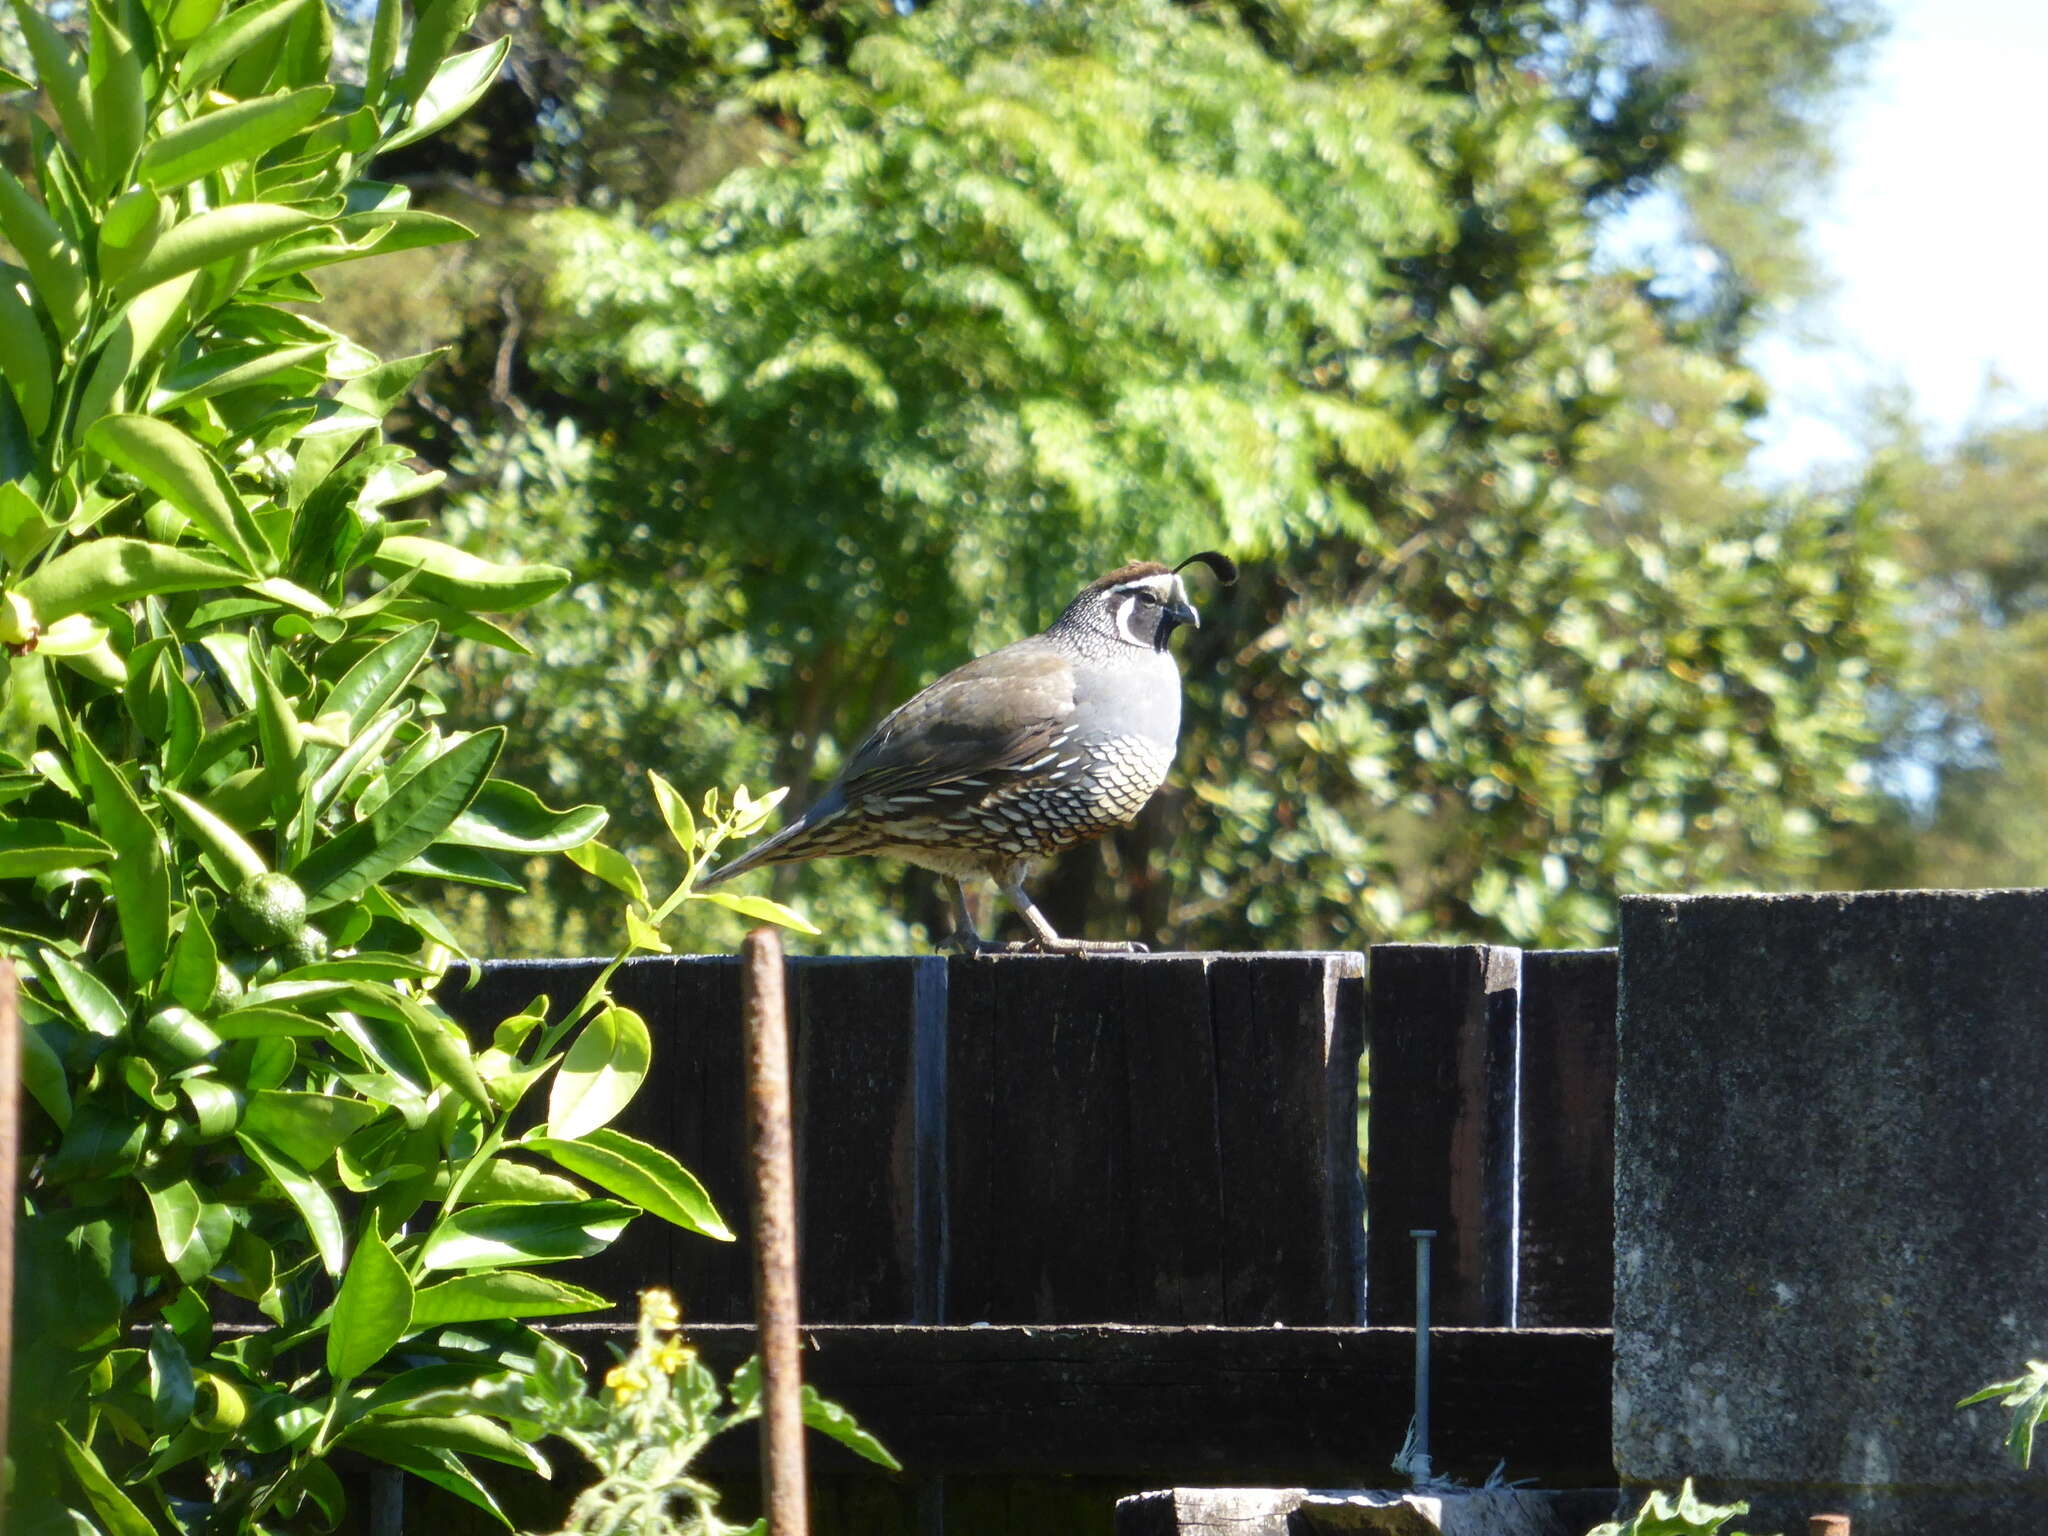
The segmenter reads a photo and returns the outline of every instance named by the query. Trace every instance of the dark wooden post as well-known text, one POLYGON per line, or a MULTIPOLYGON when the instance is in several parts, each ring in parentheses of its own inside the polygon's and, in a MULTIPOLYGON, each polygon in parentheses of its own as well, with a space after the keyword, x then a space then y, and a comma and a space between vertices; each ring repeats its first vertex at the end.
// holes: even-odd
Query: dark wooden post
POLYGON ((1369 1099, 1367 1168, 1367 1315, 1372 1325, 1414 1326, 1411 1230, 1437 1230, 1436 1321, 1443 1326, 1513 1326, 1515 1319, 1516 1216, 1515 1211, 1516 1085, 1522 953, 1517 949, 1483 946, 1379 945, 1370 950, 1369 1099))
POLYGON ((1517 1324, 1526 1327, 1610 1327, 1613 1315, 1615 1077, 1618 950, 1530 951, 1523 956, 1521 1016, 1520 1155, 1521 1176, 1517 1324))

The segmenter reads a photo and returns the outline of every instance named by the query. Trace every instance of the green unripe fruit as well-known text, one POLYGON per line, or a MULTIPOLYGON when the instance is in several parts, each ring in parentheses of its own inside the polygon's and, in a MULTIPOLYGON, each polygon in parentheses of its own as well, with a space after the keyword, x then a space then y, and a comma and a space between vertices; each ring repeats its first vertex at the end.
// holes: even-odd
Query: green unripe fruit
POLYGON ((231 928, 255 948, 266 949, 290 942, 306 924, 307 908, 304 892, 290 877, 275 872, 252 876, 230 898, 225 909, 231 928))
POLYGON ((208 1012, 212 1014, 226 1010, 239 998, 243 990, 241 980, 225 962, 217 962, 215 986, 208 1012))
POLYGON ((307 923, 279 948, 279 955, 287 971, 314 964, 327 958, 330 946, 326 936, 319 928, 307 923))

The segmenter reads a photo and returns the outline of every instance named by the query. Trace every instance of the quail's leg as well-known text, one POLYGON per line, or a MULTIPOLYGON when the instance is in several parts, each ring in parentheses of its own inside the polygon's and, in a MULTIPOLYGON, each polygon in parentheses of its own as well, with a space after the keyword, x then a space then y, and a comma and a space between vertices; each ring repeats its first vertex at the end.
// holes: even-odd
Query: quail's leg
POLYGON ((1003 881, 1003 890, 1019 913, 1033 930, 1034 938, 1026 947, 1048 953, 1070 954, 1075 953, 1147 953, 1147 946, 1137 941, 1101 941, 1060 937, 1023 888, 1021 875, 1003 881))
POLYGON ((978 934, 962 879, 955 877, 951 881, 955 924, 952 932, 934 947, 940 951, 951 951, 970 956, 974 955, 1005 952, 1016 947, 983 938, 978 934))

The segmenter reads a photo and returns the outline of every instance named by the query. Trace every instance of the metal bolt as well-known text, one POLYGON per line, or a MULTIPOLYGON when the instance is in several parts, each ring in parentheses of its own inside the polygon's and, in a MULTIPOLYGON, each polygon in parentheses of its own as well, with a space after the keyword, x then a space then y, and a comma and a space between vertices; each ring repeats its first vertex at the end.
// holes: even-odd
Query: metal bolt
POLYGON ((1413 1447, 1408 1458, 1408 1470, 1414 1481, 1420 1483, 1431 1478, 1430 1443, 1430 1356, 1432 1243, 1437 1231, 1433 1229, 1417 1229, 1410 1232, 1416 1247, 1415 1370, 1415 1398, 1413 1447))

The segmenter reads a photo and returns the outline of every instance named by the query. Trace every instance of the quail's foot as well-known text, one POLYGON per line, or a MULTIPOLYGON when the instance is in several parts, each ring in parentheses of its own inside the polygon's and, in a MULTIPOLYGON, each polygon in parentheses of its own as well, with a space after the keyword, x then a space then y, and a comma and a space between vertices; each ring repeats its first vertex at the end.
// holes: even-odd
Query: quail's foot
POLYGON ((1013 947, 1028 952, 1054 954, 1149 954, 1148 946, 1138 941, 1104 941, 1070 938, 1040 936, 1013 947))
POLYGON ((935 942, 933 948, 936 953, 949 953, 967 956, 1006 952, 1015 947, 997 941, 985 939, 972 929, 956 928, 935 942))

